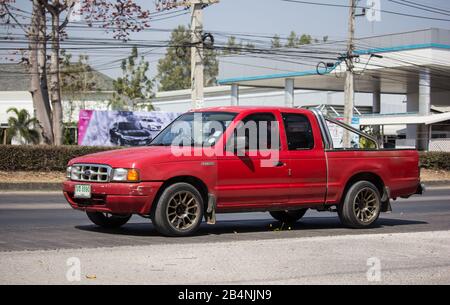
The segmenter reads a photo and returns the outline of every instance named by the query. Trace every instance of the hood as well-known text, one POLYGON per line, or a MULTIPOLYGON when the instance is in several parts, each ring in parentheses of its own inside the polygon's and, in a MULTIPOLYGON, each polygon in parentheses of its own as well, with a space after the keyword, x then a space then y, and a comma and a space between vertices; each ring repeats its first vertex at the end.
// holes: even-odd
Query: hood
POLYGON ((157 163, 166 162, 174 157, 170 147, 159 147, 155 146, 153 147, 140 147, 124 149, 119 149, 96 153, 75 158, 70 161, 69 165, 77 163, 84 163, 105 164, 114 167, 139 168, 139 164, 157 163))

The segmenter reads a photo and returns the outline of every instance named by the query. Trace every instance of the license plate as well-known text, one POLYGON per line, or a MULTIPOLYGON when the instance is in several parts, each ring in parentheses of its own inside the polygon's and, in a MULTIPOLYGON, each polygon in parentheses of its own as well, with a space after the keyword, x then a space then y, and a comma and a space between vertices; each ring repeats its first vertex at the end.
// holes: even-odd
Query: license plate
POLYGON ((75 185, 75 189, 74 196, 76 198, 91 198, 91 185, 85 184, 81 185, 75 185))
POLYGON ((146 141, 141 141, 140 140, 139 145, 145 145, 146 143, 146 141))

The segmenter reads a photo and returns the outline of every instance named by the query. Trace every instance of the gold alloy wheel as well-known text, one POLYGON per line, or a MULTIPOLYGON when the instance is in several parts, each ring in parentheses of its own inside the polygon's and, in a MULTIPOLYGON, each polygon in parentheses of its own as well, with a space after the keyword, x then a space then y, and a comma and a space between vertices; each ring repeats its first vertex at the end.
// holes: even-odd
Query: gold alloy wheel
POLYGON ((174 194, 169 201, 167 208, 167 219, 172 227, 178 230, 182 231, 187 230, 197 223, 200 213, 200 204, 196 198, 191 192, 187 191, 181 191, 174 194))
POLYGON ((379 209, 379 204, 376 193, 372 188, 366 187, 359 191, 355 197, 353 204, 353 212, 357 219, 363 223, 369 223, 373 221, 377 217, 379 209))

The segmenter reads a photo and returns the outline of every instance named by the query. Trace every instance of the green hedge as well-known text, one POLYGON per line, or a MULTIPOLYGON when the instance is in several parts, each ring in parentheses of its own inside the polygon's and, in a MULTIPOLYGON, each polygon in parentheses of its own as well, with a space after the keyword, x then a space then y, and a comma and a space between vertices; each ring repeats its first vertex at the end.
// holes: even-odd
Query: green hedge
POLYGON ((420 164, 421 168, 437 170, 450 170, 450 153, 442 152, 421 152, 420 155, 420 164))
POLYGON ((0 171, 64 171, 67 163, 70 159, 88 154, 114 149, 113 147, 95 147, 73 146, 46 146, 42 145, 34 146, 22 146, 0 145, 0 171))
MULTIPOLYGON (((69 160, 76 157, 84 155, 114 149, 118 149, 113 147, 94 147, 72 146, 62 146, 58 147, 52 146, 22 146, 0 145, 0 171, 64 171, 69 160)), ((450 170, 450 153, 430 152, 422 152, 420 155, 421 168, 439 170, 450 170)))

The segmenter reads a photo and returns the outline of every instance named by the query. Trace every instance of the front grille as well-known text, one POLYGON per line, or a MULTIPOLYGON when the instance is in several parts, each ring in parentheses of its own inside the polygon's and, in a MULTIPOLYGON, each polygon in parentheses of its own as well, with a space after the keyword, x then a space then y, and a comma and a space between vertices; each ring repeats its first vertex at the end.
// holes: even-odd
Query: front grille
POLYGON ((71 180, 77 181, 100 182, 109 182, 112 169, 108 165, 90 164, 76 164, 72 166, 71 175, 71 180))

